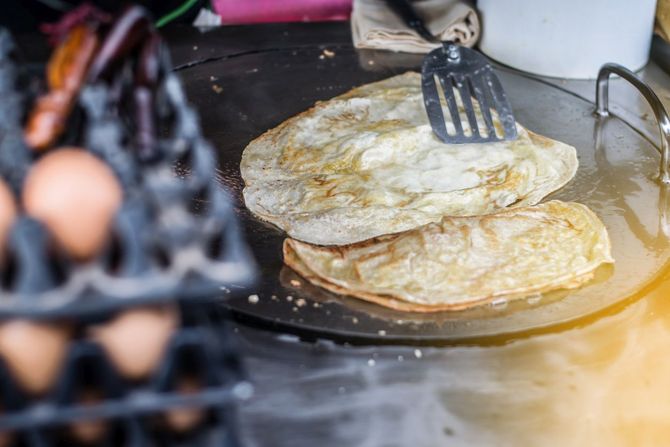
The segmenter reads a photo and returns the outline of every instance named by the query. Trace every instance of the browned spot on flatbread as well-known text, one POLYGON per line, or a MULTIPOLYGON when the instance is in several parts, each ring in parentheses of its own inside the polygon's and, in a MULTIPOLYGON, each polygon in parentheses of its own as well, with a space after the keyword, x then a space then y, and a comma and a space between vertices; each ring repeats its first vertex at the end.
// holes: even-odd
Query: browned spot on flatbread
POLYGON ((532 142, 537 145, 541 147, 546 148, 550 147, 554 144, 555 144, 554 140, 539 134, 537 134, 529 130, 528 129, 528 133, 532 142))

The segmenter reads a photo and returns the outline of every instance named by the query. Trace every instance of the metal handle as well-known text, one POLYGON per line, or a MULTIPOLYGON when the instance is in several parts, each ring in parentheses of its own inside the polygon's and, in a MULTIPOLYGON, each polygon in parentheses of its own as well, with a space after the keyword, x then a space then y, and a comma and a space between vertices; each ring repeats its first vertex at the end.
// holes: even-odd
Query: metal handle
POLYGON ((408 0, 386 0, 387 5, 405 22, 405 24, 418 33, 421 37, 430 42, 440 42, 440 40, 429 31, 421 17, 417 13, 415 9, 408 0))
POLYGON ((620 65, 612 63, 607 63, 601 67, 598 75, 596 87, 596 114, 601 117, 605 117, 609 115, 609 79, 611 74, 616 74, 630 83, 643 95, 652 109, 658 123, 661 134, 661 162, 659 172, 659 179, 663 184, 670 185, 670 168, 668 165, 670 157, 670 119, 666 110, 658 97, 653 90, 636 75, 626 68, 620 65))

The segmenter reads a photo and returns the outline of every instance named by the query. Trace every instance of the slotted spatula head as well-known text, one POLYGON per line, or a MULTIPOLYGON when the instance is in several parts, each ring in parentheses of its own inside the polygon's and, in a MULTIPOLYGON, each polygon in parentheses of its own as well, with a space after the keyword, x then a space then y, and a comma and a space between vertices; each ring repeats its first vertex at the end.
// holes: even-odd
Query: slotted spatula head
POLYGON ((451 42, 444 42, 442 46, 430 52, 424 60, 422 67, 422 88, 425 107, 433 131, 442 142, 453 144, 478 143, 517 139, 515 119, 511 107, 501 84, 485 57, 473 50, 456 45, 451 42), (462 122, 462 118, 467 119, 467 126, 462 122), (449 120, 445 115, 444 110, 449 114, 449 120))

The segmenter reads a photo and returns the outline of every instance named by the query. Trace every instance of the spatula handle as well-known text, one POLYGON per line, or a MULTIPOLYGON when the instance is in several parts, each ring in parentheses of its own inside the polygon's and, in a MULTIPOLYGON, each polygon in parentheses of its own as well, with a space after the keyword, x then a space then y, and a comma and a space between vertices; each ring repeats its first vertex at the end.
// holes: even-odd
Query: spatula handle
POLYGON ((409 0, 385 0, 388 5, 405 23, 408 26, 418 33, 421 37, 430 42, 440 42, 440 40, 429 31, 423 20, 418 14, 415 9, 411 4, 409 0))

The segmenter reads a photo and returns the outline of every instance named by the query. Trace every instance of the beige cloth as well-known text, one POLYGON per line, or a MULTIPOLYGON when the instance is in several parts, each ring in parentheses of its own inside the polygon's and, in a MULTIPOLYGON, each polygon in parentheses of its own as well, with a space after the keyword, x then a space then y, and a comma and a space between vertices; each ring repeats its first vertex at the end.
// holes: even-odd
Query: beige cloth
MULTIPOLYGON (((354 45, 358 48, 375 49, 383 49, 403 52, 418 53, 424 53, 436 48, 438 44, 427 42, 405 24, 389 7, 384 0, 354 0, 351 22, 354 45)), ((451 40, 465 46, 472 47, 478 39, 480 34, 480 24, 475 9, 465 0, 418 0, 413 2, 414 7, 431 32, 442 40, 451 40)))
POLYGON ((670 42, 670 0, 658 0, 657 4, 655 22, 655 33, 661 36, 666 42, 670 42))

